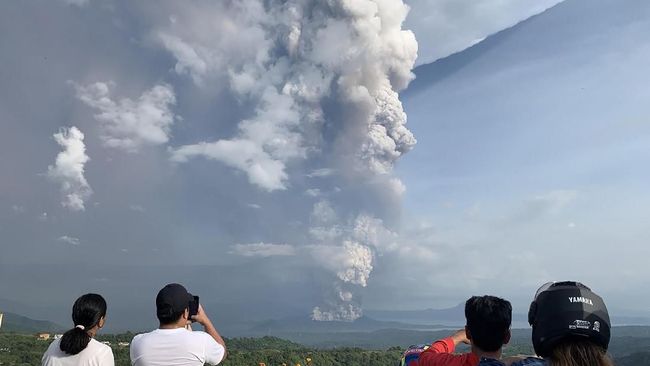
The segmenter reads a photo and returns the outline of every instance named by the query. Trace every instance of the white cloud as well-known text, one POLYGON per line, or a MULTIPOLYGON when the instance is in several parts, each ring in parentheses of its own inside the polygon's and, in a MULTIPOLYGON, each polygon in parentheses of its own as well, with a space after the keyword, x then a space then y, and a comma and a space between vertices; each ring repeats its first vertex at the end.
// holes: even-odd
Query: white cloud
POLYGON ((578 196, 578 192, 574 190, 554 190, 542 195, 537 196, 529 202, 539 203, 545 206, 550 213, 556 213, 575 201, 578 196))
POLYGON ((300 122, 299 115, 295 109, 294 102, 290 96, 278 92, 273 88, 267 88, 263 93, 257 115, 252 119, 242 121, 239 125, 239 137, 232 139, 226 139, 183 146, 172 151, 172 161, 179 162, 185 162, 194 157, 203 157, 221 162, 231 167, 236 168, 246 173, 250 182, 268 191, 283 190, 287 188, 286 181, 288 177, 286 170, 286 162, 297 157, 303 157, 305 152, 300 135, 292 131, 300 122))
POLYGON ((81 6, 87 5, 90 1, 91 0, 60 0, 64 3, 68 5, 72 5, 81 6))
POLYGON ((146 211, 144 207, 140 205, 130 205, 129 208, 131 211, 140 212, 142 213, 146 211))
POLYGON ((316 188, 311 188, 313 189, 307 189, 305 192, 306 195, 312 197, 319 197, 321 194, 321 190, 316 188))
POLYGON ((65 235, 63 235, 57 239, 57 241, 65 243, 72 245, 77 246, 80 244, 80 240, 78 238, 72 237, 65 235))
POLYGON ((84 201, 92 195, 92 190, 84 176, 85 164, 90 160, 85 151, 84 135, 78 128, 74 126, 70 128, 64 128, 54 135, 56 142, 65 149, 57 155, 55 165, 48 167, 48 177, 61 185, 61 190, 64 196, 62 203, 63 206, 74 211, 81 211, 85 210, 84 201))
POLYGON ((338 220, 338 216, 331 203, 327 200, 320 200, 313 205, 311 216, 311 220, 312 226, 326 226, 335 225, 338 220))
POLYGON ((388 180, 387 185, 390 190, 395 197, 402 197, 403 195, 406 191, 406 186, 402 181, 402 180, 398 178, 393 177, 388 180))
POLYGON ((166 84, 159 84, 146 91, 136 100, 126 98, 115 100, 111 98, 111 89, 115 85, 111 83, 98 82, 87 86, 75 85, 78 98, 86 104, 98 111, 93 117, 102 124, 102 141, 107 146, 121 149, 130 152, 137 152, 141 147, 164 144, 168 142, 172 125, 176 118, 171 108, 176 102, 175 94, 171 86, 166 84))
POLYGON ((157 36, 159 42, 176 57, 177 61, 175 67, 175 71, 180 74, 190 74, 197 84, 201 84, 203 78, 206 75, 208 67, 207 63, 198 55, 196 50, 190 45, 184 42, 178 37, 160 32, 157 36))
POLYGON ((171 160, 175 162, 186 162, 190 159, 196 157, 204 157, 213 160, 219 161, 227 165, 245 171, 250 182, 268 191, 281 190, 286 189, 285 182, 287 175, 285 171, 285 167, 283 163, 273 159, 262 149, 256 144, 249 140, 220 140, 220 141, 209 143, 201 143, 193 145, 187 145, 172 151, 172 155, 171 160))
POLYGON ((311 173, 307 174, 307 177, 311 178, 324 177, 330 176, 334 174, 336 172, 332 169, 328 168, 320 168, 322 169, 317 169, 312 171, 311 173))
POLYGON ((578 192, 573 190, 555 190, 539 195, 538 195, 525 201, 519 210, 515 212, 513 216, 508 219, 513 221, 528 221, 549 215, 556 215, 577 199, 578 192))
POLYGON ((25 212, 25 208, 23 206, 17 205, 12 205, 11 208, 13 212, 18 213, 23 213, 25 212))
POLYGON ((259 242, 261 243, 247 244, 236 244, 231 247, 232 249, 230 253, 233 254, 249 257, 261 257, 284 256, 294 256, 297 252, 295 247, 287 244, 276 244, 259 242))
POLYGON ((428 63, 440 58, 462 50, 478 42, 489 35, 511 26, 533 15, 537 14, 562 1, 556 0, 521 1, 517 0, 405 0, 411 9, 406 20, 406 27, 414 31, 419 41, 418 64, 428 63))

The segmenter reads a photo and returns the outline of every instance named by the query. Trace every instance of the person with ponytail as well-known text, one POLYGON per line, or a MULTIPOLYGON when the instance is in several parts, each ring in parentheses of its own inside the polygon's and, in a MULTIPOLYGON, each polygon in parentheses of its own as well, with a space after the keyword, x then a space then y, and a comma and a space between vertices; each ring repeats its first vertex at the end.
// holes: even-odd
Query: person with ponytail
POLYGON ((110 347, 95 340, 95 335, 105 324, 107 305, 104 299, 100 294, 84 294, 76 300, 72 310, 73 328, 64 333, 62 337, 52 342, 42 358, 42 366, 114 366, 114 357, 110 347))

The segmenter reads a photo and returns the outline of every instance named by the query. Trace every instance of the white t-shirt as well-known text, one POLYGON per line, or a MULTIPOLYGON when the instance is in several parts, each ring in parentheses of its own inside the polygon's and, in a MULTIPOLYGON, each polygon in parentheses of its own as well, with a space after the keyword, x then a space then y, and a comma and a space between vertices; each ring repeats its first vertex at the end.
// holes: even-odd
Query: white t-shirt
POLYGON ((51 343, 42 358, 42 366, 114 366, 114 359, 112 350, 109 346, 92 339, 90 341, 86 348, 76 355, 70 355, 60 350, 60 338, 51 343))
POLYGON ((200 331, 190 331, 182 328, 174 329, 157 329, 151 332, 135 336, 131 342, 130 351, 131 364, 135 366, 201 366, 205 364, 217 365, 223 360, 225 353, 224 347, 218 343, 207 333, 200 331))

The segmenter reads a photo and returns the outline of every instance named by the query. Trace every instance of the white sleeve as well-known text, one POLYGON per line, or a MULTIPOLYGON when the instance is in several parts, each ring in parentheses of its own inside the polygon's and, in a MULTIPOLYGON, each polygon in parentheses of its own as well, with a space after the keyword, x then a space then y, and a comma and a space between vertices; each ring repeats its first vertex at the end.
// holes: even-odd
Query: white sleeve
POLYGON ((141 335, 142 334, 137 334, 131 341, 129 348, 129 356, 131 363, 131 365, 135 365, 137 360, 137 356, 139 356, 139 344, 138 340, 140 339, 141 335))
POLYGON ((100 358, 100 365, 103 366, 114 366, 114 356, 111 348, 107 347, 106 351, 101 353, 100 358))
POLYGON ((56 339, 55 341, 51 343, 48 347, 46 351, 43 355, 41 361, 41 365, 44 366, 48 366, 52 363, 50 362, 53 345, 55 343, 57 343, 56 339))
POLYGON ((225 351, 224 347, 215 340, 207 333, 201 332, 203 333, 205 354, 205 363, 212 365, 218 365, 223 359, 225 355, 225 351))

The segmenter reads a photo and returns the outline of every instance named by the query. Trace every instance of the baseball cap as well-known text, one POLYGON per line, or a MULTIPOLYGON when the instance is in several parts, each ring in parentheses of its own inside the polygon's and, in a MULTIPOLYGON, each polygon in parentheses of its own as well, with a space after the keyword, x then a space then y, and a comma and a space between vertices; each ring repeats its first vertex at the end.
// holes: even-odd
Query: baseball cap
POLYGON ((180 313, 189 307, 189 303, 193 300, 193 296, 182 285, 175 283, 168 284, 160 290, 156 298, 156 307, 158 316, 169 316, 175 313, 180 313))
POLYGON ((528 320, 533 329, 532 334, 532 340, 535 351, 539 356, 548 357, 556 345, 566 340, 587 340, 607 349, 609 344, 611 323, 606 306, 602 298, 593 292, 590 288, 579 282, 571 281, 545 283, 537 292, 531 304, 528 316, 528 320))

